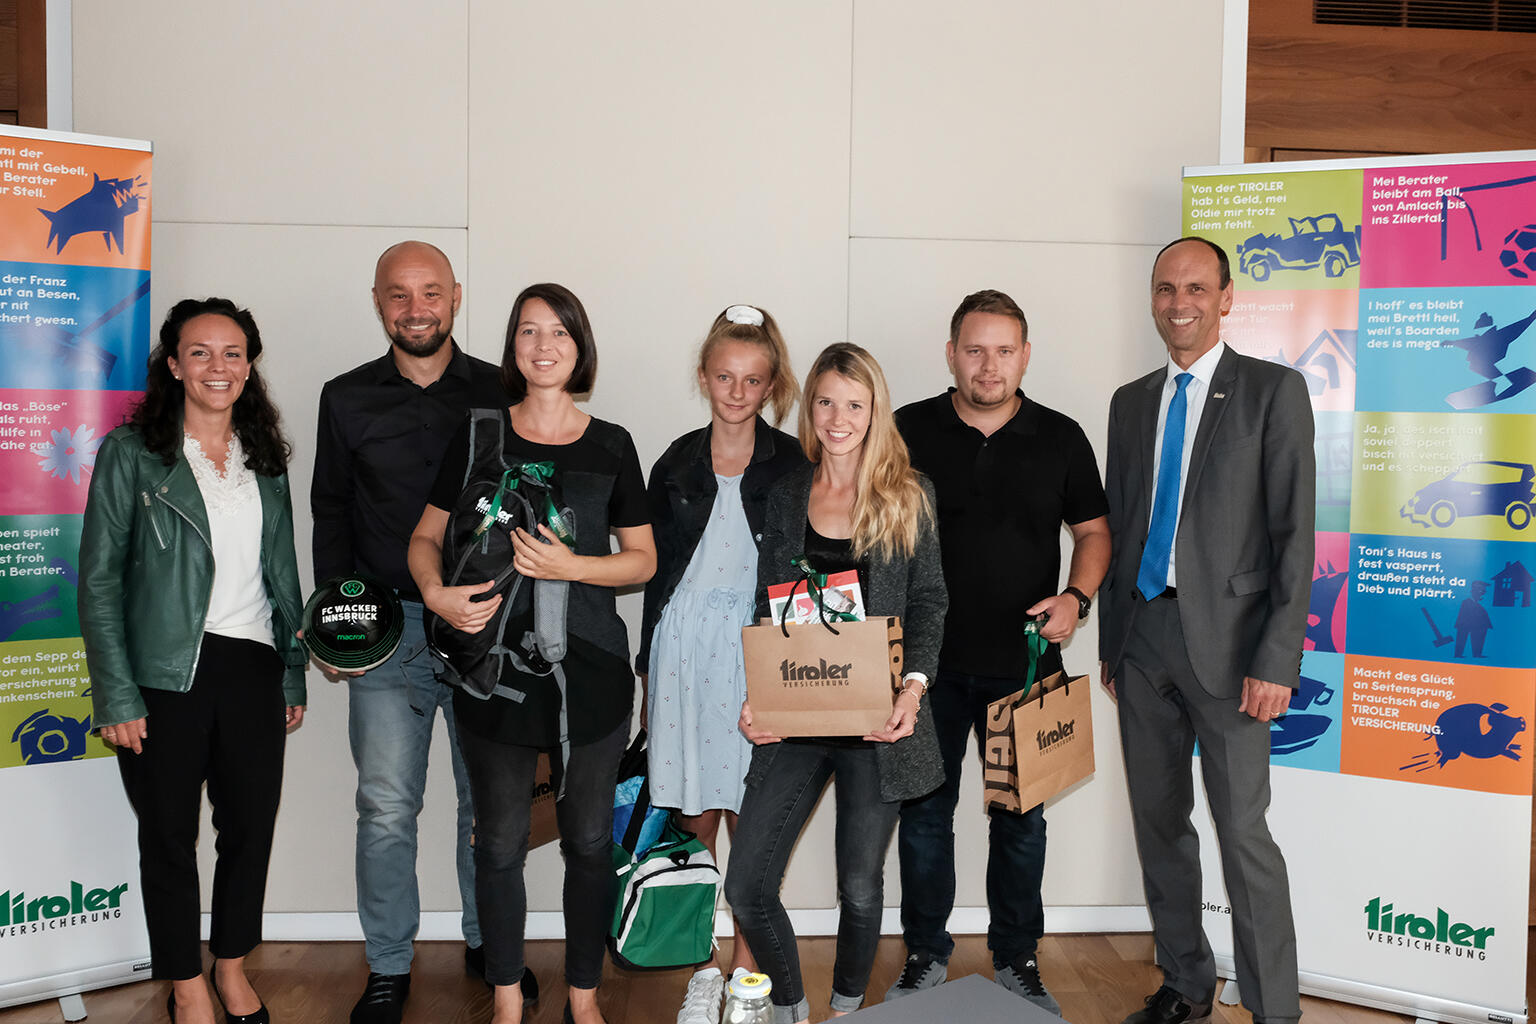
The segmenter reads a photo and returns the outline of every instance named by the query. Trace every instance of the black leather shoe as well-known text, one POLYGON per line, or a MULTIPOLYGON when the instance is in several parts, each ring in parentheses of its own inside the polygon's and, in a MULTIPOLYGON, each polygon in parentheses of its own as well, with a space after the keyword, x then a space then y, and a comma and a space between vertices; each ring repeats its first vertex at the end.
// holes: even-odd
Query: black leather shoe
POLYGON ((213 990, 228 1023, 229 1024, 270 1024, 270 1015, 263 1002, 259 1005, 259 1009, 249 1014, 241 1015, 233 1014, 228 1010, 217 983, 216 976, 210 974, 213 990))
POLYGON ((364 993, 355 1006, 350 1016, 350 1024, 401 1024, 404 1004, 410 990, 410 974, 388 975, 370 973, 364 993))
POLYGON ((1212 1006, 1208 1003, 1194 1004, 1185 996, 1165 985, 1146 999, 1146 1007, 1127 1016, 1121 1024, 1206 1024, 1210 1019, 1212 1006))
MULTIPOLYGON (((466 946, 464 958, 466 974, 485 982, 485 957, 483 944, 482 946, 466 946)), ((519 982, 525 1009, 534 1006, 539 1000, 539 983, 532 969, 525 965, 525 970, 519 982)))

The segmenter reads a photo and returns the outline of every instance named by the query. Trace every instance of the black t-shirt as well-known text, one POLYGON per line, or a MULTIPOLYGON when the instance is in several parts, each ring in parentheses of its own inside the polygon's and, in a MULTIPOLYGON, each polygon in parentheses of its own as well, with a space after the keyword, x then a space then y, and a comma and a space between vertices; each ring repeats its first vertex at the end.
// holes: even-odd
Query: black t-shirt
MULTIPOLYGON (((1034 403, 1020 392, 1021 406, 1013 418, 989 437, 962 421, 952 405, 953 390, 901 408, 895 416, 916 468, 928 476, 935 486, 942 559, 949 600, 940 664, 948 670, 989 677, 1023 678, 1029 661, 1022 629, 1028 607, 1061 591, 1061 524, 1077 524, 1106 515, 1108 508, 1095 455, 1081 427, 1069 417, 1034 403)), ((1059 650, 1052 644, 1042 671, 1059 667, 1059 650)))
MULTIPOLYGON (((504 409, 506 431, 505 454, 507 461, 549 461, 555 464, 555 479, 565 502, 574 511, 577 554, 598 556, 610 554, 610 529, 647 525, 650 521, 642 470, 631 437, 622 427, 593 418, 580 439, 565 445, 543 445, 517 436, 504 409)), ((573 745, 593 742, 611 733, 632 710, 633 674, 630 668, 627 630, 616 610, 614 588, 571 583, 567 619, 569 649, 562 666, 567 678, 569 731, 573 745)), ((557 744, 559 696, 554 677, 514 674, 507 684, 528 694, 521 704, 497 696, 484 701, 458 690, 454 693, 455 713, 462 729, 503 743, 547 747, 557 744)), ((441 509, 452 509, 463 486, 469 455, 469 427, 466 419, 447 448, 428 502, 441 509)), ((518 636, 531 620, 531 587, 523 587, 507 634, 518 636)))
POLYGON ((861 593, 868 593, 868 574, 864 562, 853 557, 853 542, 851 538, 828 538, 821 534, 808 522, 806 528, 805 550, 804 555, 809 565, 819 574, 832 575, 851 570, 857 571, 861 593))

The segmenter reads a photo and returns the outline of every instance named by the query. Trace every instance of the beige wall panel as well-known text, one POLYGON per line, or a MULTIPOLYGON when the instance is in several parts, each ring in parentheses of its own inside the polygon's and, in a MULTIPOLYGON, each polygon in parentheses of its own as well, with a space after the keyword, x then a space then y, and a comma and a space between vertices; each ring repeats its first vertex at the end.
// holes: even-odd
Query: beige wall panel
POLYGON ((465 220, 465 160, 467 116, 466 1, 423 3, 387 0, 361 5, 283 1, 231 4, 152 0, 127 6, 112 0, 74 0, 74 130, 155 142, 156 221, 252 222, 333 225, 403 224, 463 227, 465 220))
POLYGON ((1128 4, 1107 0, 1070 4, 971 0, 960 4, 859 3, 854 14, 852 233, 859 236, 1149 243, 1178 230, 1180 167, 1217 161, 1222 15, 1221 0, 1175 0, 1168 4, 1128 4))
MULTIPOLYGON (((156 224, 152 323, 156 331, 169 306, 184 296, 225 295, 251 309, 262 332, 264 352, 258 365, 268 382, 295 451, 291 467, 297 546, 306 595, 311 584, 309 495, 314 456, 314 433, 320 388, 326 380, 384 352, 387 344, 370 303, 374 259, 388 244, 413 234, 439 245, 458 266, 463 263, 464 231, 156 224)), ((311 670, 307 679, 310 702, 304 725, 288 739, 283 800, 279 817, 266 904, 267 912, 352 911, 355 907, 353 864, 356 774, 348 745, 346 689, 311 670)), ((425 808, 420 819, 421 848, 418 872, 424 910, 453 910, 459 906, 453 863, 455 803, 444 728, 439 721, 430 764, 425 808)), ((206 821, 200 851, 205 889, 211 881, 213 834, 206 821)), ((466 290, 464 314, 474 306, 466 290)))
POLYGON ((496 100, 472 105, 470 150, 471 278, 480 294, 497 293, 477 321, 476 343, 499 345, 512 299, 522 286, 540 279, 570 285, 588 308, 602 360, 589 411, 630 428, 646 470, 672 438, 707 421, 707 406, 696 395, 693 359, 716 313, 736 301, 760 304, 778 319, 801 370, 820 347, 842 337, 845 328, 848 177, 849 4, 805 0, 763 8, 746 5, 698 5, 672 1, 638 7, 587 2, 553 5, 471 5, 471 91, 496 100))
MULTIPOLYGON (((1108 403, 1115 387, 1159 365, 1163 351, 1150 321, 1146 277, 1156 247, 856 239, 850 254, 850 336, 882 360, 897 406, 938 393, 953 383, 943 358, 949 318, 963 296, 982 287, 1004 290, 1020 303, 1030 323, 1031 360, 1023 385, 1025 393, 1079 421, 1103 464, 1108 403)), ((1130 824, 1114 707, 1101 690, 1094 695, 1096 775, 1047 806, 1050 842, 1044 895, 1047 905, 1138 905, 1143 901, 1130 824)), ((985 907, 986 827, 973 745, 956 816, 958 881, 957 906, 985 907)), ((1085 623, 1064 652, 1068 671, 1097 677, 1097 615, 1085 623)), ((894 857, 887 881, 887 904, 895 904, 894 857)), ((1063 567, 1071 545, 1063 530, 1063 567)))

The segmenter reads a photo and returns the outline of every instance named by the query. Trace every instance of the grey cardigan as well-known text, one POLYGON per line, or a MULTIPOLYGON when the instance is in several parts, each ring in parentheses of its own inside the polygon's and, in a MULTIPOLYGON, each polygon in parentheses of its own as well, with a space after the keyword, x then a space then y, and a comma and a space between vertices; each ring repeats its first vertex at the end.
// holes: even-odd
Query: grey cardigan
MULTIPOLYGON (((914 554, 882 561, 872 555, 868 561, 868 592, 863 596, 869 616, 897 616, 902 620, 904 672, 921 672, 935 683, 948 599, 944 582, 935 522, 930 518, 921 523, 914 554)), ((815 465, 807 464, 782 477, 769 498, 759 556, 757 598, 759 618, 768 615, 767 587, 793 578, 790 560, 804 552, 809 498, 815 465)), ((921 700, 913 734, 892 744, 875 744, 882 803, 925 797, 945 781, 929 703, 921 700)), ((748 783, 766 773, 779 745, 765 743, 754 748, 748 783)), ((932 483, 919 473, 919 480, 932 508, 937 507, 932 483)))

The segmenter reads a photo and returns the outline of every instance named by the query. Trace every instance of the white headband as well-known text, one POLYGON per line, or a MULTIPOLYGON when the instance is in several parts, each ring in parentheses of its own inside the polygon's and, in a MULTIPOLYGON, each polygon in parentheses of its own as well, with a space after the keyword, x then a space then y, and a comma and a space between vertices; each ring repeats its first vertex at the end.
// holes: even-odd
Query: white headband
POLYGON ((749 305, 737 304, 727 308, 723 315, 729 322, 760 327, 764 324, 764 315, 761 310, 749 305))

